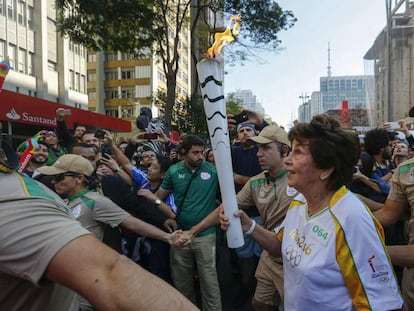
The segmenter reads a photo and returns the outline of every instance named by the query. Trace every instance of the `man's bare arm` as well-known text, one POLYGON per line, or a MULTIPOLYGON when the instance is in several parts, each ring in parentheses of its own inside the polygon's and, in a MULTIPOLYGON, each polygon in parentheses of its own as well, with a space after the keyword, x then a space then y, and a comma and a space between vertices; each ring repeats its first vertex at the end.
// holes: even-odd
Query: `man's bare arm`
POLYGON ((161 311, 168 310, 198 310, 193 304, 167 283, 146 271, 125 257, 115 252, 91 235, 84 235, 72 241, 59 251, 49 264, 46 273, 47 278, 74 290, 91 302, 99 310, 157 310, 161 311))
POLYGON ((385 203, 379 203, 365 197, 361 195, 357 195, 368 207, 381 224, 383 226, 388 226, 394 224, 399 220, 403 218, 404 212, 409 206, 404 202, 395 201, 387 199, 385 203))
POLYGON ((190 229, 183 232, 182 239, 186 239, 187 241, 184 245, 191 243, 195 236, 201 232, 213 226, 218 225, 219 225, 220 221, 219 214, 219 208, 217 208, 214 210, 207 216, 196 225, 194 226, 190 229))
POLYGON ((406 267, 413 267, 414 265, 414 245, 393 245, 391 246, 387 246, 388 251, 393 265, 397 266, 406 267))

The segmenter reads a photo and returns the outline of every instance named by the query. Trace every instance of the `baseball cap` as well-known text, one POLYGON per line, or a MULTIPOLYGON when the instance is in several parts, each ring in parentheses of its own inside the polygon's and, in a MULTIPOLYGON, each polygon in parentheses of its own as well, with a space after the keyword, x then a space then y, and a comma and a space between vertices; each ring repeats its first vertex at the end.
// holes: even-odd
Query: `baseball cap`
POLYGON ((37 169, 40 174, 49 175, 58 175, 63 173, 70 172, 78 174, 87 176, 91 176, 94 171, 94 168, 90 161, 79 155, 71 154, 65 154, 58 158, 56 162, 51 166, 44 166, 37 169))
POLYGON ((285 144, 289 146, 291 145, 287 135, 286 131, 279 127, 275 126, 267 126, 260 132, 258 136, 248 138, 258 144, 267 144, 273 142, 277 142, 285 144))
POLYGON ((240 123, 242 124, 238 124, 237 128, 237 132, 239 132, 241 128, 248 127, 254 130, 255 130, 255 125, 250 123, 240 123))

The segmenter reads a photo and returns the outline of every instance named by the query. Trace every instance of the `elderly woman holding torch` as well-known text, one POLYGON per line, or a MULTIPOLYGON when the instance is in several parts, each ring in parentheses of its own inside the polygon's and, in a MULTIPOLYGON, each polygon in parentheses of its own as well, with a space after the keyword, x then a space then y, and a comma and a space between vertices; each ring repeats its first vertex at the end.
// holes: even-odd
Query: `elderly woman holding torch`
MULTIPOLYGON (((249 234, 273 255, 282 257, 284 266, 285 310, 401 310, 403 304, 388 255, 383 243, 383 232, 381 227, 361 201, 345 187, 352 181, 352 173, 359 156, 359 147, 357 138, 343 130, 338 122, 326 115, 319 115, 314 117, 310 123, 303 123, 296 126, 288 133, 292 144, 292 153, 284 160, 288 171, 288 184, 296 189, 301 193, 292 201, 284 221, 274 232, 268 231, 255 224, 242 210, 234 213, 241 219, 243 231, 249 234)), ((228 227, 227 217, 221 212, 221 225, 224 230, 228 227)))

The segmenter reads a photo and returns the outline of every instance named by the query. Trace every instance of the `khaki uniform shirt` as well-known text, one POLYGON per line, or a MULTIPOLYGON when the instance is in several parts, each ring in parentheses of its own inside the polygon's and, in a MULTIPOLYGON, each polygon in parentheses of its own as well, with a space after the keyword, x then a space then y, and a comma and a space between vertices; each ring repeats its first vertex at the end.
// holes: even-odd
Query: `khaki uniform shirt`
POLYGON ((15 173, 5 174, 0 172, 0 310, 71 310, 75 301, 75 293, 68 289, 60 286, 45 279, 44 274, 52 258, 69 242, 83 235, 90 233, 74 220, 67 206, 58 196, 41 184, 26 176, 15 173))
POLYGON ((73 215, 81 224, 85 228, 96 235, 99 240, 103 240, 105 225, 109 225, 112 227, 116 227, 128 218, 131 215, 128 213, 108 198, 96 192, 85 189, 85 190, 72 197, 68 197, 68 205, 71 210, 73 215))
MULTIPOLYGON (((298 193, 295 189, 288 186, 287 181, 287 171, 283 170, 275 179, 267 178, 264 172, 261 173, 249 179, 242 189, 237 195, 237 201, 240 209, 246 209, 255 205, 262 219, 263 227, 272 231, 281 224, 284 219, 289 206, 293 199, 298 193)), ((256 270, 256 278, 262 278, 274 282, 279 295, 283 300, 283 268, 281 258, 276 258, 272 256, 264 250, 260 258, 258 266, 256 270)))

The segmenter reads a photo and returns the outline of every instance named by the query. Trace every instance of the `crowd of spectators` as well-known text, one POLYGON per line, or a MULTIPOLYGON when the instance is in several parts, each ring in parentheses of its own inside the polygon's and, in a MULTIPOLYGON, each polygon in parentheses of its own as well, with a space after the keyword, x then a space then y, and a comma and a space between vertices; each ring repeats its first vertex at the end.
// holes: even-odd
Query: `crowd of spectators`
MULTIPOLYGON (((231 148, 233 175, 239 210, 235 216, 240 217, 244 233, 245 246, 229 251, 231 269, 238 286, 232 305, 235 309, 243 307, 255 310, 275 310, 285 305, 285 310, 309 310, 319 304, 333 310, 368 309, 378 310, 373 306, 384 306, 397 310, 402 309, 401 289, 407 304, 414 309, 411 277, 402 267, 412 265, 406 259, 412 248, 390 248, 390 254, 384 245, 410 245, 414 232, 409 221, 412 195, 410 185, 414 183, 412 168, 414 139, 402 120, 400 130, 404 138, 384 126, 367 132, 361 147, 357 136, 342 130, 337 122, 325 115, 315 117, 309 124, 298 123, 289 133, 277 125, 270 125, 253 111, 245 110, 247 120, 239 124, 228 115, 228 128, 234 131, 237 142, 231 148), (366 203, 384 226, 384 236, 381 227, 362 202, 366 203), (310 283, 325 294, 307 293, 310 283), (398 202, 398 212, 388 212, 390 202, 398 202), (361 245, 352 234, 357 228, 363 237, 361 245), (317 262, 311 254, 317 253, 327 261, 317 262), (303 281, 295 291, 295 279, 303 281), (362 291, 350 290, 357 285, 362 291), (328 267, 329 273, 321 273, 328 267)), ((28 183, 41 183, 50 189, 78 222, 106 245, 172 286, 200 309, 215 311, 222 310, 222 285, 219 280, 217 265, 231 215, 224 215, 213 151, 201 137, 183 133, 178 142, 172 139, 161 119, 153 119, 151 111, 144 107, 137 119, 138 132, 128 139, 118 138, 108 129, 91 129, 86 125, 78 125, 72 134, 64 122, 69 109, 56 109, 57 129, 42 130, 30 136, 15 148, 18 164, 7 170, 7 154, 0 163, 1 175, 19 171, 28 183)), ((79 293, 71 300, 78 310, 92 310, 99 305, 88 290, 62 282, 79 293)), ((186 301, 175 298, 185 311, 194 307, 186 301)), ((80 237, 87 231, 75 230, 80 237)), ((52 276, 49 280, 61 282, 52 276)))

